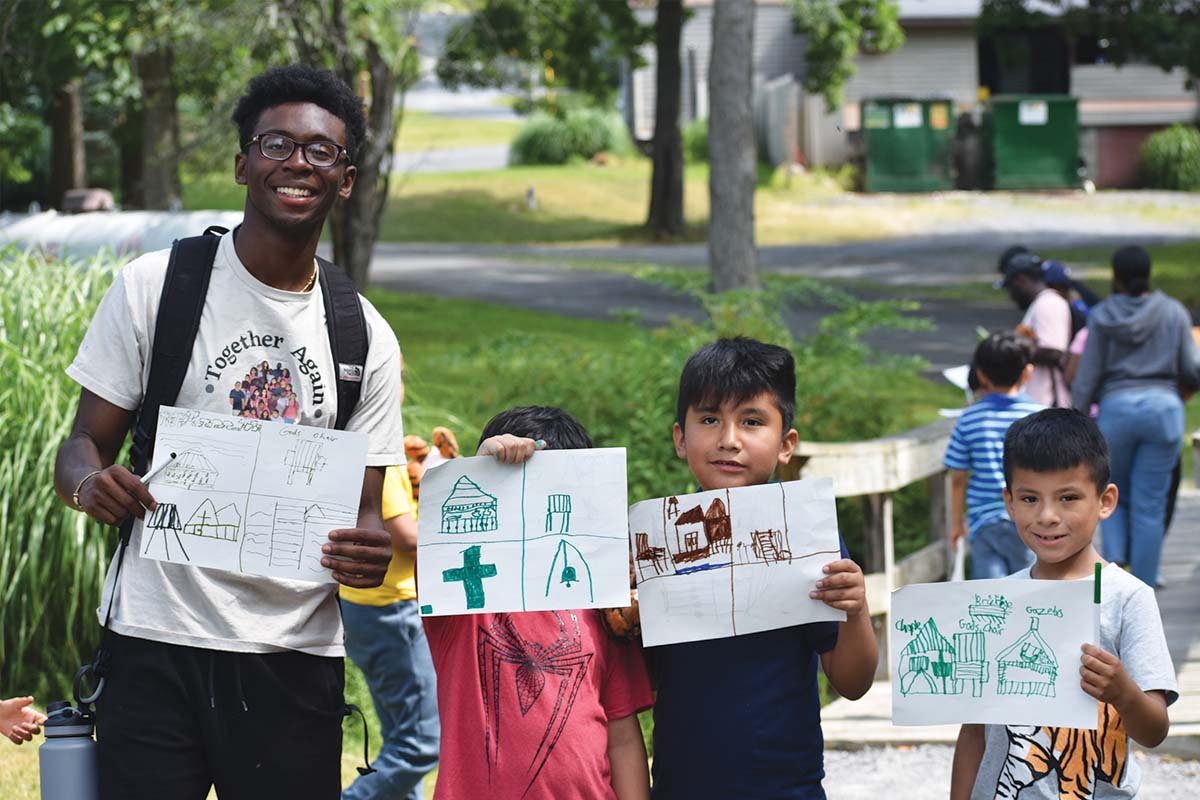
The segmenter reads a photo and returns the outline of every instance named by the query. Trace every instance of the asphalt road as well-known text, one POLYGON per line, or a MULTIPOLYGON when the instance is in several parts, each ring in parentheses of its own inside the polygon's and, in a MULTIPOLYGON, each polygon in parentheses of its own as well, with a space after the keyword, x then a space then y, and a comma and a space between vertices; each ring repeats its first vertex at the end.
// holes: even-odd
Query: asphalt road
MULTIPOLYGON (((484 301, 590 319, 607 319, 626 312, 635 311, 646 325, 665 326, 672 317, 699 319, 704 315, 695 299, 657 284, 622 273, 562 266, 572 255, 559 259, 544 251, 528 252, 523 259, 515 251, 501 253, 489 248, 451 248, 435 246, 379 245, 371 276, 373 285, 399 291, 484 301)), ((920 300, 918 315, 932 320, 935 330, 907 332, 879 331, 866 338, 873 345, 887 353, 924 356, 936 370, 966 362, 973 350, 977 325, 990 329, 1012 327, 1020 319, 1017 311, 998 290, 994 302, 968 302, 937 299, 916 283, 907 291, 892 283, 878 290, 865 283, 852 291, 866 300, 898 295, 920 300)), ((799 305, 789 309, 788 324, 798 337, 810 333, 829 311, 828 307, 799 305)), ((646 261, 626 251, 638 249, 605 250, 607 256, 625 255, 627 260, 646 261)), ((921 270, 919 261, 906 261, 910 274, 921 270)), ((804 273, 822 275, 824 271, 814 268, 804 273)), ((658 262, 681 263, 665 257, 658 262)), ((678 257, 680 248, 665 255, 678 257)))

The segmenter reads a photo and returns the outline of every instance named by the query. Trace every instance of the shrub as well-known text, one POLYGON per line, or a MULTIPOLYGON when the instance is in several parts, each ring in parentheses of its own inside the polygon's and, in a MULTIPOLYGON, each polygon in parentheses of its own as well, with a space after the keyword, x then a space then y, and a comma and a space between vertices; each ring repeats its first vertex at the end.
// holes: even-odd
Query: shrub
POLYGON ((701 323, 678 320, 659 330, 633 327, 619 350, 605 347, 581 348, 577 342, 546 334, 510 332, 451 358, 464 360, 455 365, 455 372, 487 374, 488 415, 518 404, 561 405, 581 420, 599 446, 626 446, 630 502, 696 489, 685 462, 675 456, 671 435, 678 378, 685 360, 696 348, 718 337, 742 334, 790 347, 797 361, 797 426, 802 438, 830 441, 868 438, 898 431, 915 423, 905 404, 881 402, 907 381, 920 383, 921 360, 880 356, 860 341, 863 334, 879 327, 912 327, 914 323, 901 317, 902 306, 892 302, 864 303, 816 281, 793 278, 777 281, 769 275, 767 292, 734 291, 715 295, 706 291, 707 273, 649 268, 638 274, 694 294, 706 308, 708 318, 701 323), (788 302, 817 302, 835 307, 813 335, 794 342, 784 322, 783 309, 788 302))
POLYGON ((578 109, 569 111, 561 118, 539 113, 532 116, 518 132, 510 147, 509 162, 514 165, 556 165, 565 163, 573 158, 589 159, 602 152, 627 153, 632 150, 632 143, 624 122, 618 114, 596 109, 578 109))
POLYGON ((53 493, 53 470, 56 448, 68 435, 80 390, 64 373, 111 278, 112 261, 102 257, 83 263, 53 262, 9 248, 0 252, 0 280, 6 288, 0 295, 0 515, 0 695, 36 693, 43 702, 69 696, 70 679, 78 665, 91 660, 100 632, 95 615, 103 577, 116 538, 115 532, 64 506, 53 493))
POLYGON ((682 135, 685 160, 689 162, 706 162, 708 158, 708 118, 700 118, 689 122, 682 131, 682 135))
POLYGON ((1200 190, 1200 132, 1195 127, 1178 124, 1149 136, 1141 147, 1140 161, 1143 180, 1148 187, 1160 189, 1194 191, 1200 190))

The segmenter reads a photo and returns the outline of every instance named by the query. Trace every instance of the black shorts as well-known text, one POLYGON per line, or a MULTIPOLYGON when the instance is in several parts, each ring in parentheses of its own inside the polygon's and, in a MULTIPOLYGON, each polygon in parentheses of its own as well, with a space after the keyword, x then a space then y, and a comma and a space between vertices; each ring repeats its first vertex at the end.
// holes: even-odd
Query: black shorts
POLYGON ((340 762, 344 680, 343 659, 298 653, 242 654, 180 646, 111 634, 111 670, 96 710, 101 800, 204 800, 213 784, 221 800, 269 800, 275 798, 333 800, 341 795, 340 762))

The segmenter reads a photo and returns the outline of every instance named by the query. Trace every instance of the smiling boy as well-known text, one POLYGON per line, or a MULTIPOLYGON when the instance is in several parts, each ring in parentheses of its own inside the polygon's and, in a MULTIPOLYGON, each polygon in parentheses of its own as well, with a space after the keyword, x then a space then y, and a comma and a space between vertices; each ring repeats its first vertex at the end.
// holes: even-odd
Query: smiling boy
MULTIPOLYGON (((816 623, 734 637, 661 646, 647 650, 660 678, 655 708, 653 791, 654 798, 786 798, 823 800, 823 754, 817 674, 818 659, 832 686, 843 696, 857 700, 871 687, 879 654, 866 603, 864 575, 843 548, 843 558, 825 565, 825 575, 809 595, 847 613, 845 623, 816 623), (715 757, 699 762, 697 753, 712 753, 715 757)), ((675 448, 704 491, 767 484, 777 467, 788 462, 799 438, 791 423, 795 409, 795 364, 788 349, 744 338, 721 339, 701 348, 688 359, 680 379, 674 435, 675 448)))
POLYGON ((955 800, 1001 797, 1042 798, 1137 798, 1141 779, 1138 761, 1130 757, 1129 738, 1146 747, 1156 747, 1168 734, 1167 707, 1178 697, 1176 681, 1153 590, 1118 567, 1103 561, 1092 544, 1098 523, 1112 514, 1119 500, 1117 487, 1109 481, 1108 447, 1096 424, 1086 415, 1072 409, 1047 409, 1013 423, 1006 434, 1004 456, 1005 502, 1021 538, 1037 557, 1032 567, 1012 575, 1010 579, 1077 580, 1093 576, 1095 563, 1103 563, 1099 645, 1084 644, 1079 667, 1081 689, 1098 700, 1098 730, 969 724, 961 728, 954 756, 951 797, 955 800))
MULTIPOLYGON (((137 519, 120 575, 110 567, 99 612, 113 611, 104 647, 111 659, 106 685, 97 704, 101 798, 205 798, 214 782, 220 797, 336 798, 340 791, 341 722, 343 714, 343 630, 334 585, 243 574, 141 558, 142 520, 156 500, 133 472, 115 461, 147 398, 160 301, 172 251, 148 253, 123 268, 104 297, 67 373, 82 386, 72 433, 58 451, 54 484, 62 501, 109 526, 130 515, 137 519)), ((346 85, 327 71, 290 65, 253 78, 233 113, 238 132, 233 178, 247 187, 243 222, 217 242, 195 339, 174 405, 217 413, 238 414, 237 385, 267 387, 269 364, 288 365, 298 403, 297 422, 334 428, 341 393, 326 389, 317 376, 337 375, 325 314, 326 277, 319 279, 315 254, 325 220, 337 199, 349 197, 355 178, 354 153, 366 134, 362 103, 346 85)), ((383 467, 403 462, 398 343, 389 325, 365 299, 360 299, 368 348, 361 376, 361 393, 343 427, 367 434, 368 452, 364 474, 345 476, 363 487, 356 526, 329 532, 321 563, 340 584, 362 588, 380 585, 391 558, 391 541, 380 516, 383 467)))

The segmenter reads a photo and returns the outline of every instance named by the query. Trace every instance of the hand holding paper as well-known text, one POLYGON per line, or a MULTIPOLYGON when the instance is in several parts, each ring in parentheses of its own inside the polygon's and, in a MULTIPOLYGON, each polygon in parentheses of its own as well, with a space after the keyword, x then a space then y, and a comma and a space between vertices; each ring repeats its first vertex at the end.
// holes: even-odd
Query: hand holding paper
POLYGON ((848 618, 858 617, 866 608, 865 578, 860 567, 851 559, 840 559, 827 565, 822 569, 826 576, 817 581, 816 588, 809 596, 823 602, 832 608, 844 611, 848 618))
POLYGON ((389 566, 392 554, 391 539, 386 531, 361 528, 334 529, 329 534, 330 543, 322 546, 322 566, 332 570, 332 576, 338 583, 357 588, 372 588, 381 584, 389 566))

